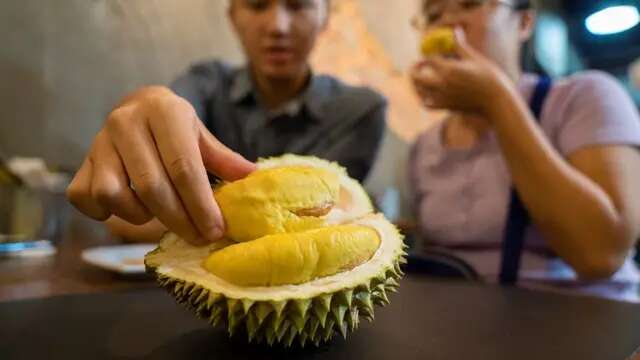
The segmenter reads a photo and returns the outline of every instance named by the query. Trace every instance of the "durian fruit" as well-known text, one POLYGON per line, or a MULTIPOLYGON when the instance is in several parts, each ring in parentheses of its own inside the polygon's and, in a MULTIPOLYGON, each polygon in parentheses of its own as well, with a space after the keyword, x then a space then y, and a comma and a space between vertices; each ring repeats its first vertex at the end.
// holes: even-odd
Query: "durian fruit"
POLYGON ((239 242, 250 241, 271 234, 301 231, 318 227, 324 223, 324 217, 335 205, 338 200, 340 189, 340 184, 336 174, 327 170, 309 167, 296 166, 283 168, 262 169, 258 170, 244 180, 222 185, 214 191, 214 195, 223 213, 227 228, 227 236, 232 240, 239 242), (275 192, 278 188, 288 190, 285 192, 275 192))
POLYGON ((300 156, 289 154, 259 161, 258 166, 261 169, 268 169, 286 167, 309 167, 326 170, 337 175, 340 186, 339 194, 336 205, 327 215, 326 219, 328 223, 339 221, 345 222, 351 220, 361 217, 374 211, 373 206, 369 197, 358 181, 348 176, 346 169, 335 163, 309 156, 300 156))
POLYGON ((420 46, 420 50, 423 56, 427 57, 441 55, 450 55, 454 53, 456 48, 456 40, 454 30, 448 27, 442 27, 430 31, 423 36, 420 46))
POLYGON ((250 342, 286 345, 312 343, 318 345, 338 334, 344 337, 357 328, 361 317, 371 321, 374 317, 374 305, 387 305, 389 293, 397 290, 402 273, 400 267, 405 255, 402 237, 395 227, 380 214, 374 214, 368 196, 356 181, 349 178, 344 170, 335 164, 314 158, 289 155, 259 162, 259 170, 242 180, 218 187, 214 192, 227 223, 236 221, 248 229, 238 228, 229 232, 227 240, 201 247, 193 246, 174 234, 167 234, 161 241, 158 248, 145 256, 146 269, 155 274, 159 282, 182 303, 215 326, 224 327, 231 337, 235 334, 247 337, 250 342), (270 220, 259 219, 260 211, 270 220), (219 200, 226 195, 228 202, 219 200), (258 231, 250 229, 254 223, 258 231), (236 219, 245 216, 250 220, 236 219))

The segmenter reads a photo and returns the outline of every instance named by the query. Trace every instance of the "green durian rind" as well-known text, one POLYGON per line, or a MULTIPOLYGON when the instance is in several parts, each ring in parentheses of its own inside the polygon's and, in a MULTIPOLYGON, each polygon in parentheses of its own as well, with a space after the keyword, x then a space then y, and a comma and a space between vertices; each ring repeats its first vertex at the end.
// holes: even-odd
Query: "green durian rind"
POLYGON ((403 276, 399 266, 403 259, 401 256, 396 264, 368 282, 354 288, 348 288, 338 292, 323 294, 310 299, 293 299, 281 301, 256 301, 249 299, 234 299, 211 291, 198 285, 156 273, 159 283, 182 304, 214 326, 223 328, 232 336, 236 334, 246 334, 249 342, 264 343, 270 345, 279 344, 290 347, 295 341, 301 346, 311 343, 316 345, 331 340, 336 334, 346 338, 347 334, 358 329, 360 315, 371 322, 374 318, 374 305, 384 306, 389 303, 388 294, 398 291, 398 281, 403 276))
POLYGON ((177 271, 169 262, 174 261, 178 264, 188 264, 183 259, 190 259, 192 268, 196 266, 193 258, 204 258, 209 251, 214 251, 226 244, 213 244, 209 250, 183 245, 184 252, 174 251, 176 259, 171 254, 177 242, 181 244, 182 240, 171 234, 164 237, 159 247, 145 256, 146 270, 155 275, 160 284, 181 303, 214 326, 225 329, 230 336, 244 334, 250 342, 290 346, 295 343, 304 346, 308 344, 319 344, 330 340, 337 335, 345 337, 358 327, 360 317, 373 321, 375 305, 383 306, 389 303, 389 294, 397 291, 402 274, 400 265, 405 262, 405 246, 397 229, 380 215, 370 215, 353 223, 373 225, 381 233, 382 246, 370 261, 377 259, 376 269, 366 268, 366 263, 346 272, 312 281, 306 288, 295 285, 288 285, 271 288, 245 288, 239 294, 235 286, 217 278, 215 283, 204 281, 204 277, 215 278, 211 273, 191 273, 187 271, 177 271), (332 284, 331 291, 324 291, 328 283, 332 284))

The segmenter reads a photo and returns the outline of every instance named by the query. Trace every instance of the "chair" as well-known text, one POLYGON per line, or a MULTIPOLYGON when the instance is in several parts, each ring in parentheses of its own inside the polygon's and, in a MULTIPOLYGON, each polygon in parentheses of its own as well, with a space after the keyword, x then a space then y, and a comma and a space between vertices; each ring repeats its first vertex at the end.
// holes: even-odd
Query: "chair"
MULTIPOLYGON (((402 266, 402 270, 408 273, 424 275, 449 279, 455 279, 473 281, 479 281, 480 277, 476 271, 464 260, 449 253, 435 249, 428 249, 418 252, 414 252, 410 250, 407 259, 407 263, 402 266)), ((408 235, 406 241, 411 249, 415 243, 414 235, 408 235)))
POLYGON ((423 252, 418 255, 410 254, 407 259, 407 263, 403 265, 402 269, 407 273, 418 274, 450 279, 456 279, 472 281, 479 281, 480 278, 476 271, 464 261, 452 255, 436 251, 423 252))

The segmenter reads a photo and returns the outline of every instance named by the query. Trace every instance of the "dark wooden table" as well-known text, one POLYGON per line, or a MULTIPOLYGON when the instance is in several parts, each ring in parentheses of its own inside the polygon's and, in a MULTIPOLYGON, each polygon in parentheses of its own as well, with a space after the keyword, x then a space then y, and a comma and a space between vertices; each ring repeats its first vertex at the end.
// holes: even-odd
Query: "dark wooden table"
POLYGON ((474 359, 509 360, 590 359, 623 360, 629 358, 640 343, 640 310, 639 306, 589 298, 573 297, 469 284, 436 282, 422 278, 408 277, 401 282, 400 292, 392 297, 390 306, 376 310, 376 320, 372 323, 366 323, 346 340, 338 339, 319 348, 287 349, 248 345, 241 339, 229 339, 224 331, 212 329, 173 301, 168 294, 156 289, 85 295, 56 297, 39 300, 0 303, 0 359, 70 359, 74 358, 89 359, 320 359, 346 360, 359 359, 474 359))
POLYGON ((4 301, 47 297, 57 295, 91 293, 138 288, 150 288, 155 286, 154 282, 147 276, 134 277, 117 275, 83 263, 80 257, 82 250, 89 247, 115 244, 120 241, 109 236, 104 226, 99 223, 92 221, 79 214, 67 204, 68 203, 60 201, 58 215, 61 220, 61 228, 54 241, 58 248, 57 255, 39 258, 0 258, 0 302, 4 301))

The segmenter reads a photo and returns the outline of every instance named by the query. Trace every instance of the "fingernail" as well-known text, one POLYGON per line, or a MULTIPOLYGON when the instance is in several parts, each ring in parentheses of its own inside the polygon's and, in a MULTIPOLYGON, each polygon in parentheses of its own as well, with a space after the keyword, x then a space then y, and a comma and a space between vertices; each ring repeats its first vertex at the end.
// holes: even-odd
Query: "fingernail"
POLYGON ((224 235, 224 231, 219 227, 216 227, 211 230, 211 237, 213 241, 216 241, 221 239, 224 235))

